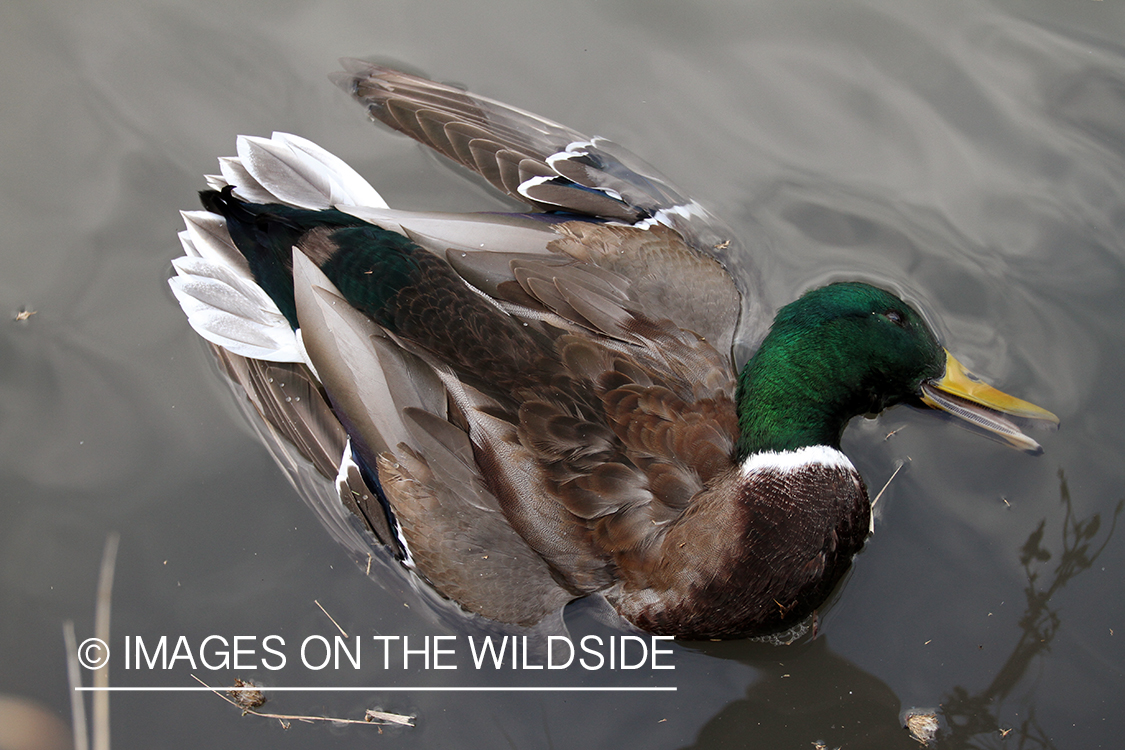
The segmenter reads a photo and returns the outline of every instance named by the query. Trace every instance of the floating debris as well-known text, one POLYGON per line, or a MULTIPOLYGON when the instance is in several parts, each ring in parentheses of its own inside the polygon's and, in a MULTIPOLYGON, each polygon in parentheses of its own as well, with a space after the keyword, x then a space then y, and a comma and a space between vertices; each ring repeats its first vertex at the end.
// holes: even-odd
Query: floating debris
POLYGON ((234 689, 228 690, 227 693, 238 707, 242 708, 244 714, 251 712, 265 704, 267 700, 261 690, 249 689, 258 687, 253 683, 236 678, 235 680, 234 689))
POLYGON ((916 709, 908 709, 903 715, 903 725, 909 731, 911 738, 915 740, 924 746, 929 746, 934 743, 941 726, 937 711, 933 709, 916 709))
POLYGON ((386 724, 393 724, 414 727, 413 721, 414 717, 382 711, 374 709, 368 709, 365 713, 365 720, 370 723, 371 722, 386 724))

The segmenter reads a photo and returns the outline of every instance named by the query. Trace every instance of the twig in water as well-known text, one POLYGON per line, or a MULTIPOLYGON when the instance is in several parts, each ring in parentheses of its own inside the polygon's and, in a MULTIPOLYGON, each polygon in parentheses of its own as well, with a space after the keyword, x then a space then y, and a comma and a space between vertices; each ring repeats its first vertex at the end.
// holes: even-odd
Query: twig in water
POLYGON ((872 509, 889 486, 891 482, 903 467, 907 461, 913 460, 908 457, 905 461, 900 460, 895 470, 879 492, 871 502, 872 509))
POLYGON ((348 634, 344 630, 338 623, 325 609, 319 602, 320 601, 314 599, 314 602, 320 609, 337 628, 340 632, 345 638, 349 638, 348 634))
MULTIPOLYGON (((220 690, 212 687, 192 673, 191 677, 230 704, 236 706, 244 715, 248 714, 264 718, 278 720, 284 728, 288 728, 291 721, 298 721, 307 723, 318 722, 328 722, 332 723, 381 726, 391 724, 414 727, 413 716, 402 715, 370 709, 366 711, 365 718, 361 720, 328 717, 324 716, 290 715, 261 712, 247 707, 223 694, 220 690)), ((238 688, 247 687, 254 688, 252 684, 239 681, 238 688)))

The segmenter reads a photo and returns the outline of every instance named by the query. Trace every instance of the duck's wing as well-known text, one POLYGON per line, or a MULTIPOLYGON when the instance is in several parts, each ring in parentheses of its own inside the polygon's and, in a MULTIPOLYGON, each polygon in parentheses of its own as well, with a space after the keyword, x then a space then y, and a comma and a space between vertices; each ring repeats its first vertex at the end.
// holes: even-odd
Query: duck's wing
MULTIPOLYGON (((496 470, 531 479, 536 494, 557 504, 543 508, 511 503, 507 511, 525 536, 555 543, 544 555, 565 571, 567 546, 584 540, 590 547, 590 571, 610 560, 617 566, 631 554, 649 545, 667 523, 683 514, 709 483, 729 470, 738 428, 734 404, 736 379, 730 356, 730 330, 737 315, 739 295, 730 277, 714 259, 690 247, 676 231, 662 227, 648 228, 571 222, 555 227, 560 237, 550 246, 560 259, 519 258, 511 260, 513 282, 496 285, 494 295, 508 303, 511 315, 530 320, 537 314, 567 332, 553 342, 560 369, 549 382, 531 392, 516 409, 505 413, 491 405, 463 407, 470 422, 480 420, 484 446, 482 456, 505 455, 506 462, 492 461, 496 470), (589 533, 553 541, 550 526, 561 518, 589 533), (502 419, 513 429, 506 434, 495 426, 502 419), (489 426, 503 438, 495 438, 482 427, 489 426)), ((588 585, 584 578, 572 578, 575 587, 588 585)))
MULTIPOLYGON (((472 461, 463 433, 452 432, 447 422, 435 427, 435 417, 413 406, 405 409, 403 424, 425 423, 409 441, 425 451, 424 457, 404 442, 377 458, 378 482, 372 482, 358 464, 349 437, 318 379, 301 363, 277 363, 242 357, 215 346, 216 358, 238 390, 239 402, 263 443, 331 535, 346 548, 359 566, 386 574, 388 561, 377 547, 393 549, 405 565, 421 574, 434 588, 463 609, 501 623, 532 626, 554 616, 574 596, 557 585, 543 561, 512 530, 489 495, 472 461), (430 429, 450 442, 434 443, 430 429), (386 512, 392 503, 398 514, 386 512)), ((393 387, 397 398, 415 387, 401 383, 393 387)), ((440 615, 447 613, 438 601, 432 601, 440 615)), ((424 370, 409 376, 427 378, 424 370)))
POLYGON ((657 222, 676 228, 696 247, 706 250, 732 242, 731 232, 696 202, 689 199, 654 168, 609 139, 588 136, 540 116, 458 88, 360 60, 343 59, 344 71, 333 75, 334 82, 365 106, 371 118, 406 134, 477 173, 501 191, 542 211, 560 211, 633 224, 657 222))
POLYGON ((580 215, 641 226, 660 224, 676 229, 689 245, 719 259, 734 275, 742 295, 740 315, 736 325, 737 360, 743 361, 764 336, 770 318, 756 265, 732 229, 633 153, 605 138, 587 136, 568 127, 526 111, 462 89, 356 59, 342 59, 344 70, 330 76, 342 89, 365 106, 371 118, 413 138, 480 175, 499 190, 542 211, 580 215))
POLYGON ((559 586, 546 562, 512 528, 478 468, 468 435, 449 421, 448 395, 434 368, 396 343, 390 335, 351 305, 306 255, 294 252, 294 273, 298 314, 307 350, 339 420, 344 421, 352 441, 352 456, 378 474, 377 486, 391 509, 404 562, 465 609, 496 621, 532 626, 558 610, 575 595, 559 586))
POLYGON ((274 362, 243 357, 218 346, 212 346, 216 359, 232 383, 238 385, 237 402, 271 454, 332 536, 348 549, 357 562, 363 564, 373 552, 371 534, 378 545, 396 545, 395 535, 385 509, 374 492, 368 488, 351 458, 348 436, 328 401, 320 383, 304 364, 289 362, 274 362))

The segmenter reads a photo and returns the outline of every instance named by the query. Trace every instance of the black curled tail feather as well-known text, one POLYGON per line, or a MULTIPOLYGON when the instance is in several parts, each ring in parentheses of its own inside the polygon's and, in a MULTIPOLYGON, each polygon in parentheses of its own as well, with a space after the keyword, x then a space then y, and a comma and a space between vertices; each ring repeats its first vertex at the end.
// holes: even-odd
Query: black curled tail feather
POLYGON ((200 201, 206 210, 224 217, 231 238, 238 250, 246 258, 255 281, 273 300, 294 330, 298 327, 292 277, 292 247, 302 245, 311 232, 318 230, 363 226, 371 226, 362 220, 334 209, 320 210, 301 209, 279 203, 259 204, 244 201, 233 194, 233 187, 227 186, 220 191, 212 190, 199 191, 200 201))

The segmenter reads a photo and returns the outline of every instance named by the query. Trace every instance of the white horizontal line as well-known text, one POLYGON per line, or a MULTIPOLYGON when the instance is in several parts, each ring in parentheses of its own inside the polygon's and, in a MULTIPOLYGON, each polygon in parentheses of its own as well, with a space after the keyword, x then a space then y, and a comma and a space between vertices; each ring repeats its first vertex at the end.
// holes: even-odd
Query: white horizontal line
POLYGON ((339 687, 285 686, 280 687, 260 686, 226 687, 212 687, 176 686, 163 687, 139 686, 112 686, 108 687, 75 687, 74 690, 80 692, 237 692, 242 691, 291 692, 491 692, 677 692, 677 687, 647 686, 574 687, 570 686, 550 687, 486 686, 438 686, 404 687, 399 686, 339 687))

